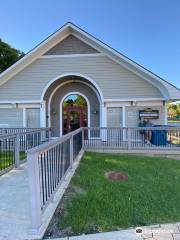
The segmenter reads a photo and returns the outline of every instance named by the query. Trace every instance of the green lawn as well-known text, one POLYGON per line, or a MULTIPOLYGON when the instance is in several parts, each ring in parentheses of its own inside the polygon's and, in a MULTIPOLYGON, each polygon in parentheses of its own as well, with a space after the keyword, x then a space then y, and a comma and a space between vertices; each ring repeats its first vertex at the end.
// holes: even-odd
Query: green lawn
MULTIPOLYGON (((13 152, 11 151, 6 151, 8 152, 2 151, 0 153, 0 170, 2 170, 9 167, 13 165, 14 164, 13 160, 14 162, 13 152)), ((26 157, 26 153, 23 151, 21 151, 20 154, 20 160, 24 160, 26 157)))
POLYGON ((71 182, 69 189, 66 194, 66 198, 63 200, 62 207, 64 214, 55 214, 58 218, 58 222, 60 230, 67 229, 71 229, 71 234, 87 233, 99 231, 107 231, 134 226, 180 221, 180 210, 179 206, 180 200, 180 161, 167 159, 156 157, 104 154, 87 152, 84 156, 76 173, 71 182), (119 171, 128 175, 129 179, 125 182, 113 182, 106 179, 103 175, 108 171, 119 171))

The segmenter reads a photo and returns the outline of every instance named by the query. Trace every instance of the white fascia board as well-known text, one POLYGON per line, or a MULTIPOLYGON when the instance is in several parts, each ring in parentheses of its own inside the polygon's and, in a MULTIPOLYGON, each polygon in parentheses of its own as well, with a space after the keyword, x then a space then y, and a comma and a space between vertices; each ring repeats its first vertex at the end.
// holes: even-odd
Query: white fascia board
POLYGON ((124 101, 120 102, 106 102, 105 105, 107 107, 118 107, 131 106, 131 103, 127 101, 124 101))
POLYGON ((14 108, 16 107, 12 104, 0 104, 0 109, 8 109, 6 108, 12 109, 10 108, 14 108))
POLYGON ((40 108, 41 106, 41 104, 39 103, 30 103, 32 104, 28 103, 24 103, 26 104, 19 103, 18 106, 18 108, 40 108))
POLYGON ((132 106, 130 101, 126 101, 106 102, 105 105, 107 107, 120 107, 127 106, 125 107, 130 106, 134 107, 137 106, 163 106, 164 104, 162 100, 150 101, 151 100, 147 101, 148 100, 144 101, 133 101, 133 105, 132 106))
POLYGON ((138 101, 164 101, 167 99, 163 98, 122 98, 118 99, 104 99, 104 102, 120 102, 133 101, 137 102, 138 101))
POLYGON ((135 106, 143 106, 141 107, 145 106, 143 107, 148 106, 146 107, 151 106, 149 107, 154 106, 164 106, 164 105, 163 101, 139 101, 141 102, 137 102, 136 101, 135 106))
POLYGON ((41 100, 26 100, 28 101, 24 100, 20 100, 22 101, 16 100, 9 100, 7 101, 0 101, 0 104, 10 104, 8 103, 13 104, 17 103, 20 104, 18 103, 24 104, 29 103, 27 104, 36 103, 41 103, 41 100))

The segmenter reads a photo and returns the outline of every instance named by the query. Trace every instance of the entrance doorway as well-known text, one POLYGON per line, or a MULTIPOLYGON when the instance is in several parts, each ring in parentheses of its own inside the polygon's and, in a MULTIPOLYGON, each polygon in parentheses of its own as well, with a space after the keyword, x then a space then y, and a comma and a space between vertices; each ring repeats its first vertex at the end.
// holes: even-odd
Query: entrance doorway
POLYGON ((62 131, 63 135, 75 130, 81 127, 87 127, 88 125, 88 109, 87 102, 83 96, 78 94, 71 94, 64 99, 62 109, 62 131))

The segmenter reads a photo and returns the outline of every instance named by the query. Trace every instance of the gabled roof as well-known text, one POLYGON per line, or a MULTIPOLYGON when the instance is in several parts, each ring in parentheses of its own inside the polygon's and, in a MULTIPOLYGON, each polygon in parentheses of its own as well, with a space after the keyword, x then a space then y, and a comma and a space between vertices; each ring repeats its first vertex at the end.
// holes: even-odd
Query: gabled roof
POLYGON ((105 54, 110 58, 122 66, 154 85, 160 90, 163 95, 165 99, 169 99, 178 100, 180 99, 180 89, 171 84, 150 71, 145 68, 119 52, 109 46, 70 22, 69 22, 64 25, 58 30, 43 41, 30 51, 21 59, 14 64, 2 73, 0 75, 0 86, 6 82, 27 66, 40 57, 49 50, 68 36, 72 34, 88 44, 99 51, 105 54))

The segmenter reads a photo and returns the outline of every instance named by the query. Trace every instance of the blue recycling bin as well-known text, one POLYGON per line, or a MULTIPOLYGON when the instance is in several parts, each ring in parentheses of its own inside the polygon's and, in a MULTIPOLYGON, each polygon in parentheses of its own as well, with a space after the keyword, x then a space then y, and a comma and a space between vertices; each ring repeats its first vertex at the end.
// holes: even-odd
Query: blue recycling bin
MULTIPOLYGON (((151 143, 157 146, 165 146, 167 143, 167 130, 152 130, 151 141, 151 143)), ((163 125, 155 125, 152 127, 163 127, 163 125)))

